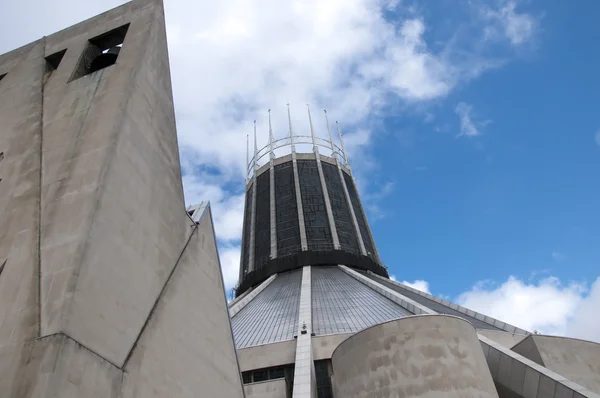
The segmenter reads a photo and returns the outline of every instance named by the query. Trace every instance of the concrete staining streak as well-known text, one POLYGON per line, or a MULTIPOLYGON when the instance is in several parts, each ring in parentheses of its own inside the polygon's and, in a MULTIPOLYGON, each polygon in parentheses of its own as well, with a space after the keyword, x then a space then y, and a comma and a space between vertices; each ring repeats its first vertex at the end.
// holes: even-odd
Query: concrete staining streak
POLYGON ((261 292, 231 319, 231 324, 237 349, 258 345, 293 339, 297 327, 300 296, 301 270, 280 274, 261 292))
POLYGON ((313 324, 313 332, 318 335, 356 332, 381 322, 410 315, 412 314, 390 300, 345 273, 337 267, 313 267, 312 290, 313 324))

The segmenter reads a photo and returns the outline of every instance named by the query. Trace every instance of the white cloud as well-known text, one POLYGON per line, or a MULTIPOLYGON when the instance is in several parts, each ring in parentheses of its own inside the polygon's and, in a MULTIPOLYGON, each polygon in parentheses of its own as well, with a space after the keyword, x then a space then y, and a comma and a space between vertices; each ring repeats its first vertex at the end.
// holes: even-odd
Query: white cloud
POLYGON ((523 44, 530 40, 534 33, 537 27, 537 19, 529 14, 516 12, 517 1, 507 1, 500 9, 496 10, 486 7, 483 11, 484 17, 492 23, 486 27, 486 37, 494 39, 500 37, 504 37, 510 41, 512 45, 518 46, 523 44))
POLYGON ((480 135, 479 127, 479 123, 474 122, 472 119, 472 106, 463 102, 459 102, 455 108, 455 113, 459 116, 460 122, 460 132, 459 136, 463 136, 472 137, 480 135))
MULTIPOLYGON (((272 108, 274 133, 278 138, 288 133, 285 104, 291 102, 294 131, 307 134, 308 124, 304 104, 312 103, 314 124, 318 135, 326 136, 321 108, 331 109, 331 121, 340 120, 344 128, 347 146, 356 172, 377 161, 364 150, 374 141, 378 115, 385 109, 397 111, 399 103, 412 104, 444 97, 459 84, 499 64, 453 41, 447 45, 427 42, 424 34, 433 27, 413 9, 396 13, 407 17, 391 22, 384 18, 386 8, 397 10, 405 5, 396 0, 288 0, 256 0, 206 1, 171 0, 165 1, 171 72, 187 203, 211 199, 218 238, 224 257, 231 258, 239 244, 243 214, 243 174, 246 146, 245 136, 252 131, 252 120, 258 120, 258 141, 265 144, 267 136, 267 109, 272 108)), ((0 25, 0 54, 118 5, 123 1, 88 2, 57 0, 52 3, 52 12, 44 0, 26 0, 22 2, 10 2, 3 10, 4 24, 0 25)), ((512 40, 520 40, 526 30, 519 14, 509 4, 497 10, 489 10, 492 24, 502 23, 512 40)), ((360 189, 366 193, 372 189, 366 179, 360 189)), ((234 268, 237 261, 227 261, 234 268)), ((236 275, 233 269, 226 275, 236 275)))
POLYGON ((536 330, 545 334, 567 335, 571 337, 575 337, 600 341, 600 321, 597 316, 597 308, 600 308, 600 278, 597 279, 589 291, 585 284, 572 282, 568 284, 561 283, 559 279, 552 277, 548 277, 535 282, 525 282, 511 276, 507 281, 498 286, 487 282, 478 283, 470 291, 460 294, 456 301, 458 304, 504 321, 530 331, 536 330))
POLYGON ((429 284, 427 281, 421 280, 415 280, 414 282, 402 281, 401 283, 408 286, 426 293, 431 294, 430 290, 429 289, 429 284))
POLYGON ((243 193, 233 194, 224 190, 222 186, 218 184, 217 177, 212 176, 205 174, 190 174, 184 175, 183 180, 186 196, 186 202, 192 204, 198 203, 203 200, 209 200, 211 204, 211 208, 215 225, 215 232, 219 241, 232 241, 239 240, 241 237, 244 207, 244 197, 243 193))
POLYGON ((222 270, 226 293, 229 299, 232 289, 236 284, 238 279, 240 258, 241 249, 239 245, 226 245, 219 247, 219 256, 222 270))

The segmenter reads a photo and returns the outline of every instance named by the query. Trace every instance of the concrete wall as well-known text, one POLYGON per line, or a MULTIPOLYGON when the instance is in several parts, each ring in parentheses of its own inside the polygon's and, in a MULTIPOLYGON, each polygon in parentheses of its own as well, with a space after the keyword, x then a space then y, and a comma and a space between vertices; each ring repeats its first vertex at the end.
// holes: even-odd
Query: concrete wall
POLYGON ((148 322, 143 330, 125 367, 122 398, 144 397, 150 398, 173 397, 196 397, 200 395, 208 397, 242 397, 241 377, 239 372, 223 287, 215 238, 210 214, 206 214, 189 241, 148 322))
POLYGON ((75 396, 113 396, 113 374, 121 381, 124 368, 128 371, 121 396, 197 396, 199 391, 210 391, 215 396, 243 396, 243 390, 236 360, 210 216, 197 228, 185 212, 162 4, 161 0, 136 0, 6 54, 0 56, 0 74, 7 73, 0 83, 0 200, 0 266, 5 263, 0 278, 0 396, 20 397, 75 396), (91 38, 128 24, 129 28, 116 64, 77 79, 72 79, 91 38), (56 71, 48 68, 45 57, 67 49, 56 71), (74 391, 65 380, 82 386, 74 391), (112 370, 100 371, 103 365, 112 370))
POLYGON ((359 332, 339 345, 332 355, 334 390, 337 396, 346 398, 382 396, 389 397, 498 397, 474 328, 465 320, 454 317, 438 315, 425 315, 404 318, 377 325, 359 332))
POLYGON ((296 339, 269 344, 249 347, 237 350, 240 370, 243 371, 258 369, 295 363, 296 343, 296 339))
POLYGON ((513 333, 501 331, 478 329, 477 331, 479 335, 482 335, 508 348, 512 347, 527 337, 527 335, 513 333))
POLYGON ((531 335, 512 348, 513 351, 596 393, 600 393, 600 344, 583 340, 553 336, 531 335))
POLYGON ((287 385, 285 379, 278 379, 276 380, 272 380, 250 384, 246 384, 244 387, 246 398, 287 398, 287 385))
POLYGON ((331 358, 334 351, 338 346, 341 343, 354 334, 352 333, 343 333, 341 334, 337 334, 317 336, 312 338, 313 360, 317 361, 318 360, 327 359, 331 358))

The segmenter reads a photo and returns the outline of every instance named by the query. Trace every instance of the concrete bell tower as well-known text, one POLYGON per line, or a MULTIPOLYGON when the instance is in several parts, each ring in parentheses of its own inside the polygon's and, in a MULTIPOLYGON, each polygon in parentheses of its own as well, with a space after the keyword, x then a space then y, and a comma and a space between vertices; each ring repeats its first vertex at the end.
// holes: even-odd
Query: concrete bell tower
POLYGON ((243 397, 243 389, 234 348, 209 205, 190 218, 184 205, 162 1, 136 0, 0 56, 0 396, 10 398, 53 397, 198 397, 243 397))

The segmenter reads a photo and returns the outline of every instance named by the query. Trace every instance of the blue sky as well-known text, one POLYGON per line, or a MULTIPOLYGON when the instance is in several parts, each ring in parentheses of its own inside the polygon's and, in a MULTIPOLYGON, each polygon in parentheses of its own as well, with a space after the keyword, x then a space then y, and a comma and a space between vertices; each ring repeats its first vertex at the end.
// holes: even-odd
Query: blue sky
MULTIPOLYGON (((303 105, 309 102, 315 110, 328 108, 331 120, 341 120, 354 169, 382 259, 396 278, 525 328, 600 340, 600 323, 593 315, 600 304, 600 218, 597 206, 600 189, 596 176, 600 167, 599 77, 600 59, 598 48, 600 3, 590 0, 576 2, 527 0, 416 1, 402 0, 231 0, 227 2, 165 0, 170 60, 186 198, 189 203, 211 199, 225 282, 231 288, 237 279, 243 211, 243 172, 247 132, 252 132, 252 120, 258 120, 260 142, 267 142, 267 109, 272 108, 275 136, 287 135, 285 104, 291 102, 294 127, 301 133, 309 128, 303 105)), ((0 54, 123 3, 119 0, 92 2, 27 0, 9 3, 3 10, 5 23, 0 28, 0 54)), ((317 134, 326 135, 323 121, 316 117, 317 134)))
POLYGON ((510 274, 527 279, 533 271, 544 271, 566 280, 594 280, 598 275, 600 260, 600 214, 598 210, 600 151, 594 137, 600 126, 597 109, 600 103, 600 55, 595 38, 600 37, 600 30, 594 22, 592 7, 600 13, 600 3, 589 2, 590 7, 566 7, 565 2, 556 1, 526 8, 537 15, 542 15, 533 45, 522 52, 518 51, 510 62, 466 84, 431 106, 432 121, 427 122, 421 115, 387 117, 384 128, 392 134, 374 142, 372 152, 379 160, 382 174, 389 169, 395 190, 379 203, 386 215, 372 224, 382 256, 393 272, 407 278, 427 279, 436 290, 451 295, 457 294, 478 279, 501 279, 510 274), (476 137, 456 137, 460 132, 459 119, 454 111, 460 101, 473 105, 471 119, 483 122, 476 137))

